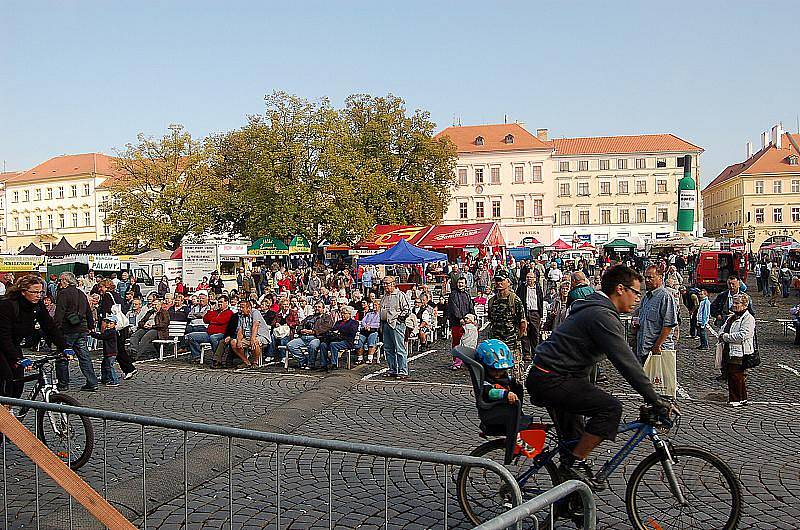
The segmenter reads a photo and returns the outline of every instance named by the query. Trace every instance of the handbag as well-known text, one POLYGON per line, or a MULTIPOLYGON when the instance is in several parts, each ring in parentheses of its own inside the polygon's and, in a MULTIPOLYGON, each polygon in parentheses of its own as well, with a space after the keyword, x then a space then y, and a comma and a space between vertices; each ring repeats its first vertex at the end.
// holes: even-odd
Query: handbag
POLYGON ((653 385, 655 391, 660 395, 675 398, 677 386, 676 369, 676 350, 661 350, 661 353, 657 355, 651 353, 644 364, 643 369, 653 385))
POLYGON ((117 329, 124 329, 130 326, 130 322, 127 316, 122 310, 120 304, 114 304, 111 309, 112 315, 116 317, 117 321, 117 329))

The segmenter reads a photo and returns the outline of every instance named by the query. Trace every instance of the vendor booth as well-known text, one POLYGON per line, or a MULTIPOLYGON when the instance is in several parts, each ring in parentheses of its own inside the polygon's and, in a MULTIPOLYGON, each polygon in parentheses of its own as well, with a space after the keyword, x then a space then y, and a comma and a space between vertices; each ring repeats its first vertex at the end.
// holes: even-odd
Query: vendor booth
POLYGON ((455 261, 460 256, 465 255, 472 249, 477 250, 477 255, 490 255, 505 252, 505 242, 498 224, 490 221, 490 223, 479 223, 448 225, 437 225, 430 228, 416 244, 417 246, 446 252, 450 261, 455 261))
MULTIPOLYGON (((401 239, 397 244, 381 253, 359 259, 359 265, 386 265, 388 266, 402 264, 422 265, 428 263, 446 261, 448 258, 447 254, 428 250, 417 247, 409 243, 405 239, 401 239)), ((413 287, 413 284, 402 284, 398 283, 397 285, 400 290, 405 291, 413 287)))

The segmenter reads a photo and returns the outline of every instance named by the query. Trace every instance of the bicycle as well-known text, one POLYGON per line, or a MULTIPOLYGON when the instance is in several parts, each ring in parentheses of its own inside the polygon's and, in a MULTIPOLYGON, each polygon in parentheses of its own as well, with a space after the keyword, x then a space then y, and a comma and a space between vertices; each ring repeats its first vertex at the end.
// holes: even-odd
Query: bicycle
MULTIPOLYGON (((41 441, 74 470, 78 469, 88 462, 94 448, 94 436, 93 425, 88 417, 42 410, 36 410, 36 434, 41 441), (79 423, 73 425, 76 416, 79 423)), ((53 374, 51 362, 64 358, 60 355, 50 355, 33 361, 31 366, 35 373, 25 376, 17 381, 26 382, 36 381, 27 400, 35 401, 41 393, 44 402, 74 406, 82 406, 79 402, 71 396, 59 393, 53 374)), ((25 418, 30 409, 26 407, 21 407, 14 413, 20 421, 25 418)))
MULTIPOLYGON (((631 474, 626 489, 625 502, 628 518, 636 530, 667 530, 673 528, 692 528, 733 530, 739 524, 742 508, 741 487, 733 472, 727 464, 711 452, 692 446, 676 446, 660 435, 678 426, 678 419, 657 416, 652 407, 643 405, 637 421, 621 424, 618 433, 633 433, 623 447, 606 462, 595 476, 595 483, 607 483, 608 478, 646 437, 653 443, 654 452, 639 463, 631 474)), ((555 455, 575 442, 563 443, 555 433, 555 442, 546 447, 546 438, 554 426, 550 424, 534 423, 521 429, 518 443, 511 464, 507 466, 517 479, 525 501, 545 492, 563 481, 554 462, 555 455)), ((477 525, 509 509, 514 504, 508 488, 496 475, 483 469, 464 466, 459 471, 457 478, 457 497, 462 510, 472 522, 477 525)), ((484 443, 471 452, 470 456, 487 457, 504 463, 506 439, 498 438, 484 443)), ((556 512, 560 517, 578 520, 581 506, 575 507, 575 497, 556 502, 556 512)))

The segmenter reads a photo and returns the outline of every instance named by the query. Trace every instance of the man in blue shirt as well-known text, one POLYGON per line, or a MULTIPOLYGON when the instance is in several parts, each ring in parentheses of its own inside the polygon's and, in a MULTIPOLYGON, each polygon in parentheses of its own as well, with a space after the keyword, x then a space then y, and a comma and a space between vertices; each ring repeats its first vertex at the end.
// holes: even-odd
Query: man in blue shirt
POLYGON ((647 292, 642 298, 638 313, 638 324, 634 324, 637 335, 636 355, 643 364, 650 352, 659 355, 662 349, 667 350, 675 350, 673 330, 678 324, 678 316, 675 300, 672 296, 663 286, 663 275, 657 267, 651 266, 646 269, 644 277, 647 292))

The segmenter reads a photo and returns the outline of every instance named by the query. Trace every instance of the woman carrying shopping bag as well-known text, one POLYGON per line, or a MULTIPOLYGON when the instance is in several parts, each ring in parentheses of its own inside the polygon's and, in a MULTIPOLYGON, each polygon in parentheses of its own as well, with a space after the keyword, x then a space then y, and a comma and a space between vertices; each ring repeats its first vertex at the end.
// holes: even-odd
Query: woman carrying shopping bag
POLYGON ((732 313, 724 323, 719 336, 719 340, 722 347, 722 364, 727 367, 727 378, 729 394, 729 405, 734 408, 748 403, 745 369, 756 367, 760 361, 755 345, 756 320, 747 310, 751 298, 747 294, 741 293, 733 297, 731 309, 732 313))

